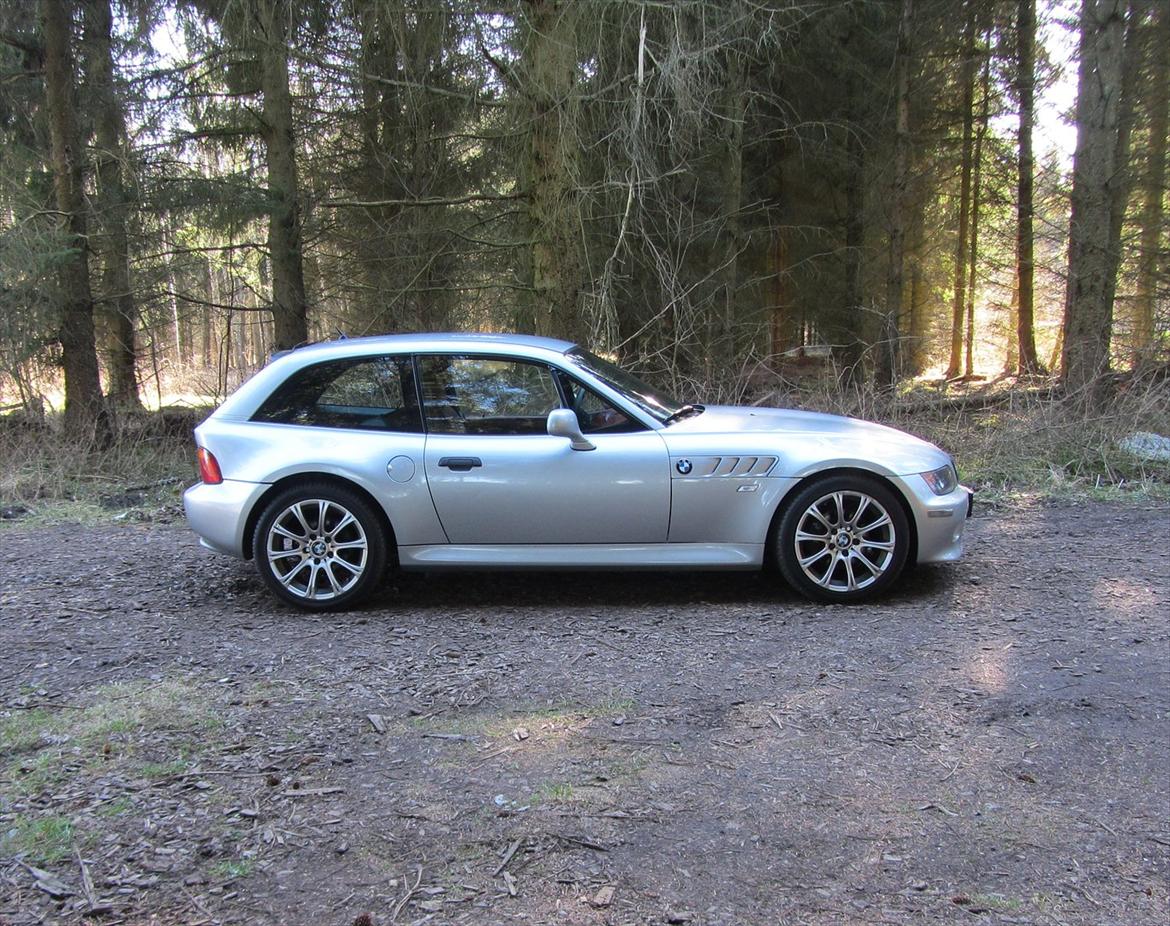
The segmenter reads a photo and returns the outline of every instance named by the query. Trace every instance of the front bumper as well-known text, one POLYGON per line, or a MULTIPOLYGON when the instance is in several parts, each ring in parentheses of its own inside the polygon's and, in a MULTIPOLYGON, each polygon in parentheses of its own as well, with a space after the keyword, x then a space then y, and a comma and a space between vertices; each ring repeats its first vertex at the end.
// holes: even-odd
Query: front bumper
POLYGON ((199 483, 184 491, 183 500, 188 522, 204 546, 215 551, 240 558, 244 557, 244 536, 248 518, 256 502, 270 486, 266 484, 228 480, 216 485, 199 483))
POLYGON ((959 559, 963 550, 963 538, 966 522, 973 514, 973 491, 964 486, 958 486, 951 492, 942 496, 935 495, 917 474, 894 478, 910 504, 914 517, 918 543, 917 563, 953 562, 959 559))

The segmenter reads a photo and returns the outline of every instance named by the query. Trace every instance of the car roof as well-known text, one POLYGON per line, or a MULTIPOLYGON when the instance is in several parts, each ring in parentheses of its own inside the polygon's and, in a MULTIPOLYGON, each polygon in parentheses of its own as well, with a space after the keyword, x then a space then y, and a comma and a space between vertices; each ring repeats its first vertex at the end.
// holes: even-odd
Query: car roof
POLYGON ((216 418, 248 418, 274 388, 296 370, 318 362, 383 353, 407 353, 456 352, 472 354, 511 355, 534 360, 552 360, 551 355, 562 355, 576 346, 571 342, 527 334, 467 333, 406 334, 345 338, 321 342, 275 354, 270 363, 247 381, 213 413, 216 418))
POLYGON ((479 332, 441 332, 379 335, 350 338, 345 337, 304 346, 282 354, 302 355, 316 352, 347 353, 352 350, 360 353, 369 350, 384 350, 396 352, 411 351, 423 352, 433 350, 481 350, 526 348, 564 353, 576 346, 571 342, 553 338, 522 334, 479 332))

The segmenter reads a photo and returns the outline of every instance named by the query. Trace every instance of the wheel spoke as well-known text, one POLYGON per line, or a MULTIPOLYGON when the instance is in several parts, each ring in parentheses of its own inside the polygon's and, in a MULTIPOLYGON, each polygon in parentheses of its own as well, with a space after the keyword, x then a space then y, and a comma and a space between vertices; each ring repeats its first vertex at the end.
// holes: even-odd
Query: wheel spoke
POLYGON ((357 524, 356 520, 350 512, 345 512, 344 516, 338 524, 332 528, 328 535, 332 538, 337 536, 343 529, 351 524, 357 524))
POLYGON ((355 540, 353 541, 343 542, 334 544, 334 550, 360 549, 366 549, 366 544, 365 540, 355 540))
POLYGON ((827 547, 823 547, 813 554, 800 560, 800 565, 807 570, 808 567, 821 559, 826 555, 833 555, 833 552, 827 547))
POLYGON ((884 513, 875 521, 859 528, 861 534, 864 535, 874 530, 891 525, 892 522, 888 514, 884 513))
POLYGON ((870 560, 861 549, 855 550, 856 556, 870 571, 874 579, 880 576, 884 571, 884 569, 870 560))
POLYGON ((857 543, 857 549, 875 549, 885 551, 892 551, 895 546, 894 541, 876 541, 862 540, 857 543))
POLYGON ((285 587, 290 587, 293 579, 298 574, 307 566, 312 566, 311 560, 305 559, 299 564, 295 566, 282 576, 278 577, 285 587))
POLYGON ((340 593, 342 589, 341 585, 338 581, 332 569, 332 565, 336 561, 331 558, 321 565, 321 571, 325 574, 329 581, 331 587, 334 594, 340 593))
POLYGON ((842 492, 833 493, 833 499, 836 507, 837 517, 834 526, 839 526, 845 524, 846 520, 844 510, 844 496, 842 492))
POLYGON ((843 560, 847 577, 847 589, 853 592, 857 587, 857 583, 853 568, 854 557, 850 556, 845 556, 843 560))
POLYGON ((806 513, 806 517, 811 516, 821 523, 829 533, 833 530, 833 526, 820 511, 818 507, 821 502, 818 502, 810 507, 806 513))
POLYGON ((345 569, 354 576, 359 575, 364 567, 364 563, 356 565, 345 560, 337 556, 331 556, 326 562, 332 565, 339 565, 345 569))
POLYGON ((297 549, 298 550, 278 551, 269 550, 269 560, 286 559, 292 557, 301 557, 303 554, 301 550, 297 549))
POLYGON ((804 531, 798 530, 795 536, 796 542, 808 542, 825 543, 827 540, 827 534, 812 534, 804 531))
POLYGON ((318 598, 318 584, 321 571, 321 566, 319 562, 313 561, 311 564, 311 569, 310 576, 306 585, 305 596, 309 598, 318 598))
POLYGON ((853 526, 857 526, 860 522, 862 514, 871 505, 871 499, 867 496, 861 496, 860 502, 849 523, 853 526))
POLYGON ((296 503, 289 510, 300 524, 303 529, 305 538, 311 536, 312 532, 304 513, 303 508, 303 503, 296 503))
POLYGON ((307 539, 307 534, 303 535, 299 535, 294 533, 277 522, 272 528, 272 532, 295 542, 301 543, 307 539))
POLYGON ((806 574, 818 584, 827 588, 829 587, 839 559, 839 554, 835 550, 831 552, 831 561, 826 571, 819 577, 806 570, 806 574))

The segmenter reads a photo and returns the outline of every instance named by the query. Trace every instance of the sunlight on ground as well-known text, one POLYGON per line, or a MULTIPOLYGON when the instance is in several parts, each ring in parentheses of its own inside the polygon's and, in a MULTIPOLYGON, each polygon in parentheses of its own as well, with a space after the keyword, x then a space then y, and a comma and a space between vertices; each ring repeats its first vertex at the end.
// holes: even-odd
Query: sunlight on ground
POLYGON ((1002 694, 1007 692, 1011 668, 1010 651, 1006 648, 983 652, 971 659, 968 665, 968 676, 971 682, 989 694, 1002 694))
POLYGON ((1143 621, 1149 618, 1151 614, 1160 612, 1165 605, 1148 585, 1133 580, 1121 578, 1101 578, 1093 585, 1092 600, 1095 606, 1123 617, 1143 621))

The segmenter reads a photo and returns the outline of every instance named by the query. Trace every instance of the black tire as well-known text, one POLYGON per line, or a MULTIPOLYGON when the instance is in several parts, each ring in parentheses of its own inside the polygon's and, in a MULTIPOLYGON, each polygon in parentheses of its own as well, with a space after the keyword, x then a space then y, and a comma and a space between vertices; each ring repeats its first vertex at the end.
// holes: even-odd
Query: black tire
POLYGON ((819 601, 846 603, 870 599, 886 591, 904 570, 911 545, 910 525, 900 500, 883 480, 862 474, 843 474, 814 480, 785 502, 785 510, 778 522, 772 546, 777 565, 786 582, 806 597, 819 601))
POLYGON ((316 482, 294 486, 274 497, 258 520, 253 535, 254 556, 260 576, 278 598, 301 609, 316 611, 341 610, 357 603, 373 591, 382 581, 387 559, 387 539, 381 518, 358 493, 335 484, 316 482))

